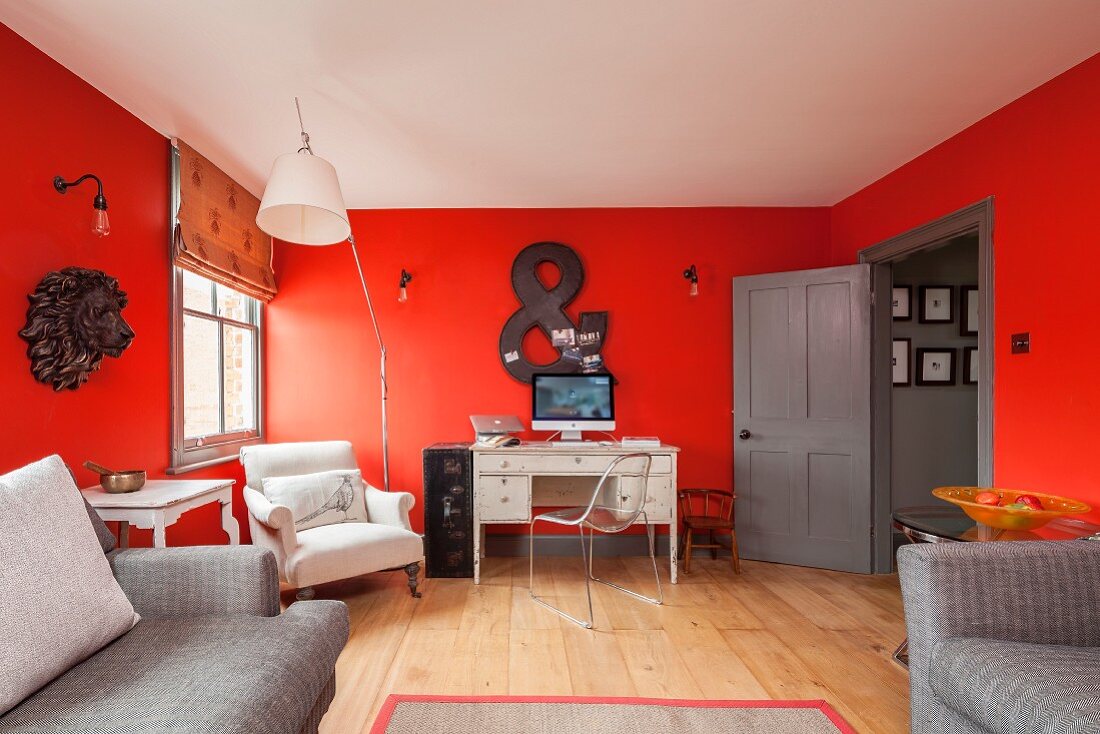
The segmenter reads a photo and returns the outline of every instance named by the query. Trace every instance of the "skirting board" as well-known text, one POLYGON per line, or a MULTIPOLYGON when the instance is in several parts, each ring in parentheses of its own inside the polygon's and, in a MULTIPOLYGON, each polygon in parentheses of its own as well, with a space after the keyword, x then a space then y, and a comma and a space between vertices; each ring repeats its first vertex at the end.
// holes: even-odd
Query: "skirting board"
MULTIPOLYGON (((597 535, 594 542, 594 556, 601 557, 646 556, 648 551, 646 535, 597 535)), ((581 556, 580 542, 577 535, 537 535, 535 541, 535 555, 556 556, 581 556)), ((527 556, 529 551, 529 535, 491 535, 486 536, 486 556, 515 557, 527 556)), ((656 553, 658 557, 667 556, 669 550, 668 535, 658 535, 656 539, 656 553)), ((730 552, 726 547, 718 550, 719 555, 729 556, 730 552)), ((708 554, 710 549, 700 549, 694 552, 700 554, 708 554)))

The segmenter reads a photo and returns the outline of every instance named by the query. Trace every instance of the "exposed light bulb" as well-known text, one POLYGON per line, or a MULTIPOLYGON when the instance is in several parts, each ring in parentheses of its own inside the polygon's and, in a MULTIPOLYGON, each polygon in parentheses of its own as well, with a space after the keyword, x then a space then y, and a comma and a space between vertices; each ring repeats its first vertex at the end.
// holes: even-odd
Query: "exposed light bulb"
POLYGON ((106 237, 110 232, 110 225, 107 210, 96 208, 93 215, 92 232, 99 237, 106 237))
POLYGON ((697 281, 692 281, 689 288, 689 296, 693 297, 698 295, 699 291, 698 285, 697 281))
POLYGON ((399 281, 399 294, 397 300, 400 303, 405 303, 408 299, 406 287, 408 283, 412 280, 412 275, 407 272, 404 268, 402 268, 399 281))

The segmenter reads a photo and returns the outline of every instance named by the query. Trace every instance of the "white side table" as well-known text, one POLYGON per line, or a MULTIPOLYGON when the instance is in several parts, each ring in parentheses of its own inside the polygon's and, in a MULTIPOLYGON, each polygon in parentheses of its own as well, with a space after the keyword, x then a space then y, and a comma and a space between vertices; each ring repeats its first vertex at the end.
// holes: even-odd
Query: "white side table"
POLYGON ((107 493, 99 486, 82 490, 84 497, 104 521, 120 521, 119 548, 128 547, 128 533, 130 524, 143 529, 153 529, 154 547, 166 547, 165 528, 175 523, 184 512, 216 501, 221 507, 221 526, 228 536, 231 545, 239 545, 239 526, 232 513, 232 488, 235 481, 227 479, 206 480, 149 480, 142 489, 132 493, 118 494, 107 493))

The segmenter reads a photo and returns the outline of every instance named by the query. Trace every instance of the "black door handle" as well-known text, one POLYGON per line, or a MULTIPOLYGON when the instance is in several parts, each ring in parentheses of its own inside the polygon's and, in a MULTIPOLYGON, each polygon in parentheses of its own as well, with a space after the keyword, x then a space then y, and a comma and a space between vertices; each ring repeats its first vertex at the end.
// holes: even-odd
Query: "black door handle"
POLYGON ((748 440, 752 435, 750 431, 746 429, 742 429, 738 435, 741 440, 748 440))

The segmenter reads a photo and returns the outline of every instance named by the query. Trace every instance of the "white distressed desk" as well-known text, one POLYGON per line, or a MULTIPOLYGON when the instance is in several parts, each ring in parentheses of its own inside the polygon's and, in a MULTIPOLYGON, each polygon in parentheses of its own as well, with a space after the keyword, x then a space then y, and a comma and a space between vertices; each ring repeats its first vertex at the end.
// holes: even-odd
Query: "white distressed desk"
POLYGON ((82 490, 85 498, 104 521, 120 521, 119 545, 122 549, 128 546, 128 532, 130 524, 143 529, 153 529, 154 547, 166 547, 165 528, 175 523, 183 513, 194 508, 215 502, 221 505, 221 525, 233 546, 239 544, 239 526, 232 513, 232 488, 235 481, 227 479, 207 480, 149 480, 142 489, 132 493, 118 494, 107 493, 99 486, 82 490))
POLYGON ((616 456, 633 453, 649 453, 652 457, 645 509, 649 524, 669 526, 670 564, 670 581, 677 584, 678 558, 677 515, 677 446, 662 445, 658 448, 638 449, 592 443, 565 446, 558 444, 535 443, 506 448, 471 447, 473 457, 474 525, 474 583, 480 583, 480 562, 484 547, 484 527, 489 524, 527 524, 531 522, 532 507, 584 506, 590 501, 597 480, 616 456))

